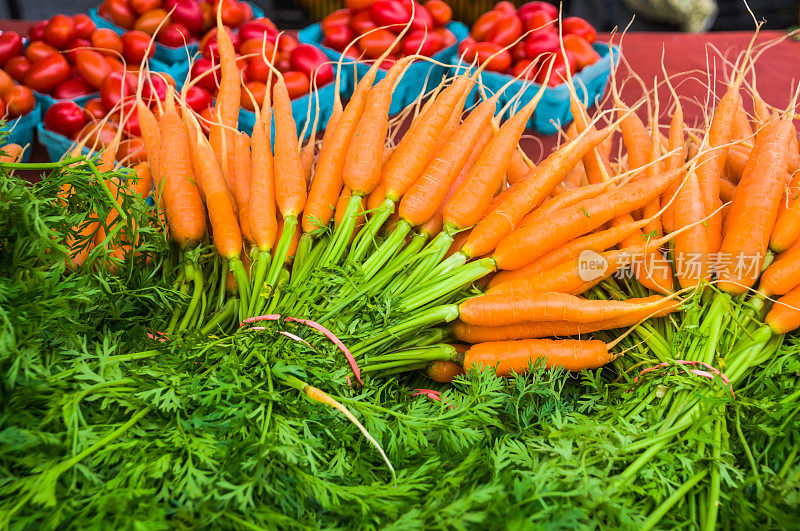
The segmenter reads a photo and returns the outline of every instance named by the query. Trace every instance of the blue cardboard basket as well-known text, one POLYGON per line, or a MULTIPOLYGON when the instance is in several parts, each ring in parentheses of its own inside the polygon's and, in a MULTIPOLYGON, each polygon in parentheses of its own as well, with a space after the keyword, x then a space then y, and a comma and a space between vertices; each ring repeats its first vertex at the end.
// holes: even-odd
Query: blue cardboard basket
MULTIPOLYGON (((73 148, 75 142, 71 139, 60 134, 49 130, 45 128, 43 123, 39 123, 36 127, 38 140, 45 148, 51 161, 58 161, 73 148)), ((84 154, 89 154, 89 148, 84 146, 82 152, 84 154)))
MULTIPOLYGON (((198 51, 198 43, 192 43, 178 47, 169 47, 156 42, 154 58, 168 65, 187 61, 190 57, 195 55, 198 51)), ((121 34, 127 31, 99 15, 96 8, 91 8, 89 15, 98 28, 107 28, 121 34)), ((260 18, 264 17, 264 10, 251 3, 250 4, 253 11, 254 18, 260 18)))
POLYGON ((37 101, 33 110, 27 114, 19 117, 5 124, 5 126, 1 129, 9 134, 5 137, 4 145, 12 143, 17 144, 23 147, 28 146, 22 154, 21 161, 26 163, 29 159, 32 148, 33 136, 34 131, 41 120, 41 109, 37 101))
MULTIPOLYGON (((416 61, 404 74, 393 93, 390 114, 396 114, 416 100, 420 95, 428 92, 441 82, 448 70, 446 66, 439 65, 424 61, 416 61)), ((339 52, 322 44, 323 36, 320 24, 315 24, 299 30, 298 37, 301 42, 311 44, 321 49, 332 62, 336 63, 342 56, 339 52)), ((444 63, 450 62, 460 42, 469 35, 469 30, 463 23, 453 21, 446 26, 456 37, 457 42, 435 54, 432 58, 437 61, 444 63)), ((342 70, 348 72, 347 95, 351 95, 357 81, 352 74, 354 63, 358 79, 366 74, 371 65, 348 57, 342 57, 342 70)), ((386 70, 379 69, 375 80, 381 80, 385 76, 386 70)))
MULTIPOLYGON (((620 55, 619 47, 605 43, 595 42, 592 47, 602 56, 600 60, 572 76, 578 97, 588 102, 589 106, 595 105, 605 92, 612 69, 618 64, 620 55)), ((566 83, 546 89, 533 115, 526 126, 544 134, 554 134, 572 121, 569 99, 569 91, 566 83)), ((533 98, 542 85, 531 83, 526 86, 524 80, 518 80, 510 85, 499 98, 498 110, 524 89, 519 101, 523 104, 533 98)), ((488 92, 495 93, 513 78, 509 75, 485 71, 480 75, 480 81, 488 92)), ((469 106, 479 98, 476 87, 466 102, 469 106)), ((459 67, 453 67, 454 72, 459 67)))

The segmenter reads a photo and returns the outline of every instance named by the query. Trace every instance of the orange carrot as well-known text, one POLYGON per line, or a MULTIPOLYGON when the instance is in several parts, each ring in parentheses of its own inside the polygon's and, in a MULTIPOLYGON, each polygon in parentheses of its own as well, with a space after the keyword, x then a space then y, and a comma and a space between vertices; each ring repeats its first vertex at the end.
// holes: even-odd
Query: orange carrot
POLYGON ((522 148, 518 145, 511 155, 511 159, 507 173, 507 181, 512 185, 521 180, 534 168, 528 165, 528 161, 522 152, 522 148))
POLYGON ((254 242, 261 252, 269 252, 276 241, 277 235, 277 228, 273 158, 270 137, 270 126, 265 127, 265 123, 271 125, 270 101, 266 101, 260 113, 256 113, 256 119, 251 138, 251 172, 250 199, 248 207, 248 225, 254 242))
POLYGON ((791 136, 797 134, 790 120, 781 120, 771 127, 768 133, 757 138, 754 149, 741 180, 737 187, 726 220, 726 231, 720 250, 721 256, 731 257, 734 261, 747 260, 743 268, 741 263, 719 269, 718 274, 721 288, 732 293, 741 293, 755 284, 765 258, 771 234, 777 218, 779 204, 784 191, 786 170, 788 163, 787 145, 791 136))
POLYGON ((776 334, 785 334, 797 329, 800 325, 800 288, 796 287, 775 302, 773 306, 766 316, 765 322, 772 330, 776 334))
POLYGON ((238 206, 238 214, 239 224, 243 235, 248 242, 252 242, 253 240, 249 224, 249 209, 252 163, 251 159, 250 140, 249 135, 239 132, 234 138, 234 165, 232 169, 235 176, 236 191, 236 202, 238 206))
POLYGON ((595 340, 581 341, 573 340, 528 339, 530 340, 488 342, 474 345, 465 353, 463 365, 465 369, 478 368, 494 369, 498 376, 508 376, 513 373, 523 374, 540 359, 544 359, 546 367, 563 367, 568 370, 575 371, 600 367, 613 360, 613 355, 609 352, 605 343, 595 340))
POLYGON ((783 295, 800 285, 800 245, 796 244, 784 252, 780 253, 773 262, 764 271, 761 276, 759 283, 759 291, 765 295, 769 296, 774 295, 783 295))
POLYGON ((459 365, 449 360, 439 360, 431 362, 427 367, 426 372, 427 376, 434 381, 441 383, 451 383, 456 377, 465 373, 464 369, 459 365))

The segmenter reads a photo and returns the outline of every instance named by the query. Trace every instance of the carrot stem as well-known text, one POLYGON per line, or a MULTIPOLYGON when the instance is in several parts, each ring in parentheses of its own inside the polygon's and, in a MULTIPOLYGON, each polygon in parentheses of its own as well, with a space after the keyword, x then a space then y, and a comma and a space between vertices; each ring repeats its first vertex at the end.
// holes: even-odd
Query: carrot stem
POLYGON ((438 233, 425 249, 421 251, 421 259, 414 269, 405 280, 400 282, 395 288, 390 287, 389 291, 394 294, 401 294, 411 286, 416 284, 424 278, 432 278, 429 274, 433 268, 440 263, 453 241, 452 235, 445 231, 438 233))
POLYGON ((222 308, 213 314, 211 318, 200 330, 200 334, 205 336, 210 334, 219 328, 221 332, 228 320, 238 312, 238 304, 239 300, 236 297, 228 300, 222 308))
POLYGON ((266 285, 265 281, 271 262, 271 256, 269 251, 259 251, 255 263, 255 268, 252 277, 252 296, 249 305, 248 312, 248 316, 255 315, 254 311, 258 305, 259 301, 265 297, 266 285))
POLYGON ((408 319, 388 328, 384 330, 376 336, 358 343, 351 349, 352 354, 357 357, 369 350, 374 350, 388 342, 409 332, 418 333, 422 329, 434 324, 450 322, 458 318, 459 313, 457 305, 450 304, 435 307, 421 312, 408 319))
POLYGON ((193 285, 193 293, 179 326, 176 332, 181 332, 187 329, 194 316, 203 293, 203 281, 202 272, 196 262, 186 263, 186 277, 192 279, 193 285))
POLYGON ((361 273, 366 281, 371 279, 401 246, 412 227, 409 223, 401 220, 394 228, 387 239, 383 241, 379 248, 365 261, 361 269, 361 273))
POLYGON ((462 266, 456 273, 448 278, 423 289, 402 300, 398 306, 398 310, 405 312, 412 311, 454 291, 466 286, 488 274, 496 271, 496 264, 492 258, 485 258, 462 266))
POLYGON ((342 256, 354 229, 361 204, 361 197, 356 195, 352 195, 349 200, 341 223, 335 229, 331 243, 326 247, 325 252, 320 260, 320 267, 324 268, 338 263, 342 256))
POLYGON ((305 262, 312 250, 313 238, 310 233, 304 233, 300 237, 292 266, 292 278, 299 274, 303 267, 305 262))
POLYGON ((244 265, 238 257, 234 257, 228 260, 230 270, 233 274, 235 280, 238 287, 241 304, 240 302, 239 312, 241 320, 247 317, 247 311, 249 307, 250 291, 250 285, 247 273, 244 268, 244 265))
POLYGON ((374 242, 375 236, 394 210, 394 202, 390 199, 385 199, 378 208, 376 208, 365 225, 359 233, 356 240, 353 245, 347 259, 347 263, 358 263, 364 258, 374 242))
MULTIPOLYGON (((265 280, 267 293, 267 298, 272 297, 275 285, 288 253, 289 248, 297 225, 297 216, 287 216, 284 220, 283 231, 280 239, 277 245, 265 280)), ((263 306, 266 300, 261 299, 256 305, 257 310, 256 314, 263 306)))

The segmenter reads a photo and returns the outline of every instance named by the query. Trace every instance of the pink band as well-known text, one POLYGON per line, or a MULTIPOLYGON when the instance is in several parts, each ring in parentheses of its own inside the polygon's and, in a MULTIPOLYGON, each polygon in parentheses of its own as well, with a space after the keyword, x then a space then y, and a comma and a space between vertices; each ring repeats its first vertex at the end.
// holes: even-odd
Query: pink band
MULTIPOLYGON (((713 380, 717 375, 730 390, 731 394, 735 399, 735 395, 729 379, 726 375, 714 367, 702 361, 686 360, 675 360, 672 362, 664 362, 660 363, 655 366, 640 371, 638 375, 634 377, 633 382, 637 384, 641 376, 652 371, 665 367, 669 367, 672 363, 695 366, 699 365, 709 370, 691 369, 686 372, 713 380)), ((665 370, 662 374, 666 374, 665 370)))
POLYGON ((433 400, 438 401, 443 401, 444 404, 449 405, 450 409, 454 409, 454 406, 446 401, 442 400, 440 392, 435 390, 429 389, 413 389, 418 392, 411 394, 410 397, 423 395, 433 400))
MULTIPOLYGON (((287 316, 285 320, 291 322, 296 322, 312 328, 320 332, 336 345, 344 354, 359 384, 363 385, 360 375, 360 370, 352 354, 347 348, 341 340, 325 327, 315 321, 287 316)), ((248 318, 240 323, 240 329, 247 324, 262 321, 276 321, 282 318, 280 314, 267 314, 248 318)), ((286 332, 287 337, 307 343, 297 336, 291 337, 286 332)), ((264 329, 262 327, 255 329, 264 329)))

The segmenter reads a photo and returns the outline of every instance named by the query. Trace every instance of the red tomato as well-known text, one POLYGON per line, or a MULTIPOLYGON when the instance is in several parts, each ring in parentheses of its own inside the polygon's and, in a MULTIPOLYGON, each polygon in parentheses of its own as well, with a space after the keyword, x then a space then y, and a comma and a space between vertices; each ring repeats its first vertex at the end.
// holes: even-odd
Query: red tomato
POLYGON ((238 29, 238 34, 240 41, 255 40, 261 41, 265 39, 270 43, 274 43, 277 37, 278 32, 274 24, 268 19, 257 19, 243 23, 238 29))
POLYGON ((511 74, 515 77, 519 77, 522 79, 526 79, 531 80, 535 79, 538 69, 534 66, 533 68, 529 68, 533 62, 528 59, 524 59, 514 64, 511 74))
POLYGON ((123 49, 123 45, 121 37, 111 29, 104 28, 100 28, 92 32, 90 40, 91 40, 92 46, 101 50, 107 50, 122 54, 123 49))
POLYGON ((537 83, 542 84, 546 81, 547 69, 551 61, 553 62, 553 68, 548 83, 549 86, 557 86, 564 82, 567 78, 567 69, 574 73, 574 59, 569 51, 567 51, 567 62, 565 62, 562 54, 554 54, 551 58, 547 60, 539 71, 535 79, 537 83))
POLYGON ((44 58, 32 64, 25 77, 25 85, 42 93, 49 93, 56 87, 70 76, 70 67, 66 59, 61 54, 56 54, 44 58))
POLYGON ((510 15, 498 21, 494 27, 487 36, 487 41, 496 43, 503 47, 510 45, 519 39, 522 34, 523 27, 520 19, 515 15, 510 15))
POLYGON ((31 66, 31 62, 24 56, 19 56, 11 59, 7 62, 4 68, 7 73, 18 83, 24 83, 24 80, 31 66))
POLYGON ((141 15, 154 10, 160 8, 162 4, 162 0, 128 0, 132 8, 137 14, 141 15))
POLYGON ((55 98, 61 100, 73 100, 76 98, 88 95, 96 92, 96 89, 80 77, 72 77, 63 82, 54 89, 52 95, 55 98))
POLYGON ((424 5, 433 18, 434 23, 438 26, 446 26, 452 19, 452 10, 449 5, 442 0, 428 0, 424 5))
POLYGON ((122 126, 123 130, 130 136, 135 137, 141 137, 141 130, 140 123, 138 117, 138 113, 135 109, 131 112, 131 108, 127 108, 125 113, 123 117, 123 121, 122 126))
POLYGON ((476 43, 476 40, 470 36, 468 36, 459 44, 458 49, 458 53, 459 57, 463 57, 463 56, 467 51, 472 49, 476 43))
POLYGON ((473 25, 470 35, 477 41, 485 41, 489 34, 500 21, 508 17, 508 15, 499 11, 490 11, 480 16, 473 25))
POLYGON ((442 39, 444 47, 447 47, 457 42, 455 35, 448 29, 444 27, 439 27, 434 30, 435 34, 436 32, 442 39))
MULTIPOLYGON (((216 29, 213 29, 207 33, 200 42, 199 46, 201 51, 206 57, 218 59, 219 57, 217 49, 217 42, 216 29)), ((240 40, 238 34, 232 32, 229 28, 225 28, 231 39, 234 49, 238 50, 240 45, 240 40)))
POLYGON ((276 53, 275 62, 275 68, 281 72, 285 72, 291 69, 290 56, 289 52, 280 51, 276 53))
POLYGON ((96 29, 96 25, 88 15, 80 13, 72 16, 72 21, 74 26, 75 38, 84 39, 89 40, 93 31, 96 29))
POLYGON ((547 2, 541 1, 533 1, 525 4, 518 9, 518 14, 522 19, 525 14, 533 12, 542 11, 548 14, 553 19, 557 19, 558 15, 558 10, 556 6, 547 2))
POLYGON ((598 52, 594 49, 590 43, 580 36, 572 34, 568 34, 563 36, 563 41, 565 50, 572 53, 575 60, 575 68, 579 71, 588 66, 595 63, 601 58, 598 52))
POLYGON ((323 38, 323 44, 337 51, 342 52, 352 41, 354 36, 349 28, 345 25, 338 25, 329 27, 323 38))
POLYGON ((111 73, 111 68, 103 56, 98 52, 91 50, 81 50, 76 53, 76 67, 81 76, 92 86, 97 90, 101 87, 105 79, 111 73))
POLYGON ((162 101, 166 100, 167 91, 171 88, 169 85, 161 75, 152 75, 142 80, 142 98, 145 103, 149 105, 155 103, 157 100, 162 101))
POLYGON ((260 56, 255 56, 247 59, 246 70, 247 76, 250 80, 257 81, 266 82, 269 76, 270 70, 268 63, 260 56))
POLYGON ((239 47, 239 53, 242 55, 255 55, 260 58, 262 54, 268 58, 271 58, 274 48, 274 44, 269 41, 265 41, 260 39, 250 39, 243 42, 239 47))
POLYGON ((193 39, 189 31, 184 25, 176 22, 172 22, 163 27, 156 38, 158 42, 166 46, 174 48, 182 47, 193 39))
POLYGON ((345 0, 345 6, 349 9, 355 11, 369 8, 373 4, 375 0, 345 0))
POLYGON ((411 25, 411 30, 427 29, 429 32, 432 31, 435 25, 434 20, 430 12, 426 8, 412 0, 405 0, 405 7, 410 16, 413 7, 413 17, 411 25))
POLYGON ((291 70, 283 73, 284 81, 291 100, 305 95, 309 92, 310 82, 309 78, 305 73, 297 71, 291 70))
POLYGON ((160 9, 156 9, 141 15, 136 21, 133 30, 140 31, 152 36, 156 31, 161 23, 168 17, 167 11, 160 9))
POLYGON ((318 87, 326 85, 334 79, 334 71, 327 57, 317 48, 308 44, 299 44, 290 54, 290 65, 292 70, 298 71, 303 73, 310 79, 314 79, 318 87))
POLYGON ((151 40, 150 36, 142 32, 136 31, 127 31, 122 36, 123 49, 122 54, 126 62, 133 64, 140 64, 146 55, 150 59, 155 51, 155 47, 151 40))
MULTIPOLYGON (((138 138, 139 135, 132 135, 137 137, 123 140, 119 144, 115 157, 119 161, 123 161, 126 165, 131 166, 147 161, 147 154, 145 145, 143 139, 138 138)), ((135 113, 131 118, 137 115, 135 113)))
POLYGON ((77 38, 72 41, 70 49, 62 51, 63 54, 70 64, 75 65, 77 58, 77 52, 82 49, 91 48, 92 45, 90 41, 83 39, 77 39, 77 38))
POLYGON ((348 24, 351 16, 349 9, 340 9, 333 12, 323 19, 321 23, 321 28, 324 35, 326 35, 331 27, 346 25, 348 24))
POLYGON ((486 70, 504 73, 511 67, 511 55, 507 50, 503 50, 501 46, 490 42, 476 42, 476 43, 466 46, 464 50, 464 60, 471 64, 476 58, 479 64, 485 64, 486 70), (495 57, 491 58, 495 53, 499 53, 495 57))
POLYGON ((516 15, 517 11, 516 7, 509 1, 506 0, 499 2, 495 5, 493 9, 499 11, 512 15, 516 15))
POLYGON ((363 10, 353 15, 350 20, 348 26, 357 35, 362 35, 373 29, 377 28, 377 26, 373 21, 368 10, 363 10))
POLYGON ((89 122, 79 131, 73 137, 74 140, 80 140, 87 137, 87 145, 96 149, 101 148, 111 143, 117 135, 116 127, 108 123, 100 127, 98 123, 89 122))
POLYGON ((109 112, 117 107, 117 104, 124 98, 127 102, 129 97, 136 93, 137 79, 135 75, 125 72, 114 71, 110 73, 103 83, 100 89, 100 97, 106 111, 109 112))
POLYGON ((117 72, 121 72, 125 70, 125 65, 115 56, 109 55, 104 57, 106 61, 110 67, 112 72, 116 71, 117 72))
POLYGON ((579 17, 566 17, 562 22, 563 33, 566 35, 570 34, 579 36, 585 39, 587 42, 592 43, 596 40, 596 30, 585 20, 579 17))
POLYGON ((47 20, 41 20, 31 25, 28 30, 29 41, 43 41, 45 38, 45 28, 48 22, 47 20))
POLYGON ((213 97, 211 93, 203 88, 198 86, 193 86, 187 89, 185 101, 186 105, 195 112, 200 113, 205 109, 210 107, 213 101, 213 97))
POLYGON ((70 101, 63 101, 53 104, 47 111, 44 116, 44 125, 47 129, 68 137, 72 137, 77 132, 87 124, 87 118, 82 108, 74 102, 70 101))
POLYGON ((44 58, 54 55, 59 55, 58 50, 51 45, 43 41, 35 41, 28 44, 25 53, 25 55, 31 63, 35 63, 44 58))
POLYGON ((430 57, 442 49, 444 44, 441 36, 437 33, 428 33, 424 30, 415 30, 410 32, 403 38, 401 51, 405 55, 409 55, 418 54, 430 57))
POLYGON ((107 18, 116 25, 126 29, 131 29, 136 21, 136 14, 129 6, 126 0, 105 0, 102 6, 107 18))
POLYGON ((510 54, 511 52, 513 62, 515 63, 529 59, 525 50, 525 41, 520 41, 510 48, 510 54))
POLYGON ((59 49, 63 49, 67 47, 75 37, 75 29, 73 21, 71 17, 61 14, 57 14, 51 18, 45 28, 45 40, 50 44, 59 49))
MULTIPOLYGON (((398 47, 395 44, 396 35, 388 30, 384 29, 379 29, 363 37, 357 41, 357 46, 364 54, 367 59, 376 59, 389 49, 394 46, 392 53, 396 53, 398 47)), ((383 0, 378 0, 377 3, 383 0)))
POLYGON ((218 89, 219 77, 219 69, 211 71, 215 65, 212 60, 206 57, 199 57, 194 61, 190 75, 191 79, 198 79, 197 85, 212 93, 216 93, 218 89), (209 72, 208 75, 204 73, 209 72))
POLYGON ((383 70, 388 70, 396 63, 396 59, 390 56, 388 57, 387 57, 380 63, 379 68, 383 70))
POLYGON ((259 81, 250 81, 245 83, 241 90, 240 105, 247 110, 252 112, 256 109, 253 104, 253 98, 256 104, 261 105, 265 99, 267 88, 266 83, 259 81))
POLYGON ((370 16, 377 26, 395 26, 399 27, 408 23, 410 14, 403 2, 399 0, 376 0, 369 8, 370 16))
POLYGON ((299 44, 297 40, 293 37, 287 34, 283 34, 280 39, 277 43, 278 50, 280 51, 291 52, 299 44))
POLYGON ((235 0, 219 0, 222 5, 221 12, 223 25, 231 27, 237 27, 247 20, 248 20, 248 14, 242 2, 235 0))
POLYGON ((5 100, 4 102, 1 98, 0 101, 0 116, 6 116, 6 107, 5 100))
POLYGON ((525 31, 536 32, 546 32, 557 33, 557 26, 554 22, 558 19, 552 18, 546 11, 535 11, 527 14, 525 18, 519 17, 524 21, 525 31))
POLYGON ((106 110, 103 106, 101 98, 91 98, 84 106, 84 111, 89 119, 101 120, 106 114, 106 110))
POLYGON ((9 90, 5 96, 6 106, 7 113, 13 118, 27 114, 33 110, 35 106, 35 100, 34 95, 30 88, 22 85, 15 85, 9 90))
POLYGON ((23 42, 21 37, 18 33, 11 31, 4 31, 0 36, 0 67, 4 66, 11 58, 21 56, 23 52, 23 42))
MULTIPOLYGON (((182 24, 191 34, 196 35, 201 33, 203 28, 203 13, 200 4, 197 0, 165 0, 163 4, 163 9, 168 12, 172 12, 170 16, 172 21, 182 24)), ((223 17, 225 8, 223 6, 223 17)))
POLYGON ((6 93, 14 86, 14 81, 12 77, 5 71, 0 69, 0 97, 4 98, 6 93))
POLYGON ((560 47, 558 35, 550 32, 543 32, 530 35, 525 42, 525 50, 528 58, 533 60, 542 54, 556 52, 560 47))
POLYGON ((203 25, 202 32, 203 34, 215 27, 216 23, 216 11, 212 3, 202 2, 200 5, 203 16, 203 25))

